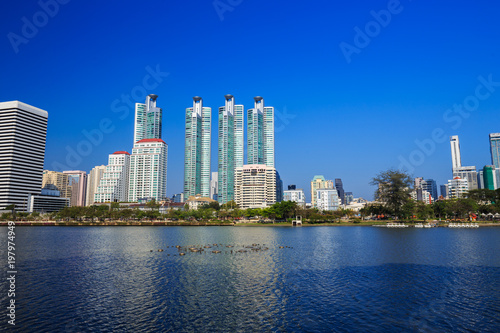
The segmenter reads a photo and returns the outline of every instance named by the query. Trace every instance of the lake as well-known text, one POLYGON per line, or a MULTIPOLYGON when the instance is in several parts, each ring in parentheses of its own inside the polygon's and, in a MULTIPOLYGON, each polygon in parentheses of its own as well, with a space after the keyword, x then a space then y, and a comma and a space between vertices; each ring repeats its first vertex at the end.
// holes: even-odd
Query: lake
MULTIPOLYGON (((357 331, 384 332, 500 332, 500 228, 456 229, 441 228, 423 229, 413 228, 395 229, 374 227, 127 227, 16 227, 16 331, 23 332, 353 332, 357 331), (191 252, 188 247, 201 248, 205 251, 191 252)), ((6 281, 7 228, 3 226, 0 230, 0 255, 4 263, 0 277, 6 281)), ((2 329, 7 327, 7 283, 1 289, 2 329)))

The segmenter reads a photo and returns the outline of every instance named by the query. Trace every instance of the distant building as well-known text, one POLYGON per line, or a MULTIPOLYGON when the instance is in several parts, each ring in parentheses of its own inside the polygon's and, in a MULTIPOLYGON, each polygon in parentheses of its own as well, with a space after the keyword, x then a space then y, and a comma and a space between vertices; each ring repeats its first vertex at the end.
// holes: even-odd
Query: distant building
POLYGON ((319 189, 335 189, 333 181, 324 179, 324 176, 320 175, 316 175, 311 182, 311 201, 312 207, 317 208, 316 203, 317 196, 315 192, 319 189))
POLYGON ((483 170, 482 171, 482 181, 483 185, 482 188, 492 190, 494 190, 498 188, 497 180, 497 176, 496 175, 497 171, 494 165, 490 165, 488 166, 484 166, 483 170))
POLYGON ((489 136, 492 165, 494 165, 497 170, 500 170, 500 133, 491 133, 489 136))
POLYGON ((68 175, 68 185, 71 189, 70 206, 74 207, 75 206, 85 206, 86 193, 87 179, 87 175, 85 171, 75 170, 71 170, 69 171, 63 171, 63 175, 64 174, 68 175))
POLYGON ((317 207, 319 211, 335 211, 339 209, 339 205, 340 199, 339 201, 338 193, 336 189, 316 189, 316 201, 317 207))
POLYGON ((432 179, 428 179, 424 180, 425 179, 421 177, 417 177, 414 181, 414 185, 415 195, 419 198, 414 200, 424 201, 429 202, 422 196, 423 192, 422 191, 418 191, 416 190, 421 190, 425 191, 431 196, 432 200, 432 201, 436 201, 438 198, 437 190, 437 186, 436 182, 432 179))
POLYGON ((453 170, 462 166, 461 161, 461 157, 459 140, 458 136, 451 136, 450 139, 451 150, 452 160, 452 168, 453 170))
POLYGON ((108 164, 105 169, 101 178, 96 192, 94 196, 94 202, 100 203, 111 202, 126 202, 129 198, 129 190, 130 158, 130 154, 125 151, 117 151, 109 155, 108 164))
POLYGON ((100 165, 102 166, 97 166, 92 169, 89 173, 87 179, 86 205, 86 206, 90 206, 94 204, 95 200, 94 196, 97 191, 97 189, 105 171, 106 167, 105 165, 100 165))
POLYGON ((181 203, 185 202, 184 199, 184 194, 182 193, 178 193, 180 194, 174 194, 172 198, 172 201, 175 203, 181 203))
POLYGON ((288 190, 296 190, 296 185, 288 185, 288 190))
POLYGON ((216 201, 212 199, 207 197, 197 196, 190 196, 186 202, 186 203, 191 210, 197 210, 203 206, 211 203, 216 201))
POLYGON ((44 170, 42 180, 42 188, 44 188, 49 184, 53 185, 57 188, 60 193, 60 196, 64 198, 71 198, 71 187, 69 187, 68 179, 69 175, 62 172, 52 171, 48 170, 44 170))
POLYGON ((306 200, 305 195, 303 189, 295 189, 295 185, 294 187, 293 185, 294 189, 290 189, 290 186, 288 186, 289 190, 285 191, 284 190, 283 201, 291 201, 296 202, 299 207, 305 208, 306 204, 306 200))
POLYGON ((345 204, 345 191, 344 191, 342 179, 338 178, 336 179, 335 180, 335 188, 337 189, 338 195, 342 205, 345 204))
POLYGON ((460 177, 456 177, 453 179, 448 181, 448 190, 449 188, 448 197, 451 198, 461 198, 465 197, 465 194, 469 191, 468 180, 466 179, 461 179, 460 177))
POLYGON ((348 205, 354 200, 353 193, 351 192, 346 192, 345 195, 345 203, 348 205))
POLYGON ((417 201, 421 201, 425 203, 426 204, 432 204, 433 200, 431 194, 427 191, 422 188, 423 187, 419 187, 410 192, 410 194, 413 200, 417 201))
POLYGON ((263 208, 268 207, 276 203, 277 172, 275 168, 261 164, 254 164, 250 165, 245 165, 242 167, 236 168, 235 181, 235 201, 242 209, 251 208, 263 208))
POLYGON ((282 202, 283 200, 283 182, 281 179, 279 172, 276 169, 276 202, 282 202))
POLYGON ((163 200, 166 196, 167 178, 167 167, 168 145, 161 139, 142 139, 134 144, 130 161, 130 170, 128 196, 128 201, 135 202, 142 198, 153 199, 157 201, 163 200))
POLYGON ((151 94, 146 97, 146 103, 135 103, 134 140, 134 144, 139 141, 143 139, 161 139, 162 127, 162 110, 156 106, 156 100, 158 96, 154 94, 151 94))
POLYGON ((453 178, 459 177, 459 178, 463 179, 467 179, 468 183, 468 189, 471 190, 478 189, 478 181, 476 167, 474 166, 463 166, 461 167, 455 168, 453 171, 453 178))
POLYGON ((28 199, 28 212, 31 213, 33 212, 44 213, 56 212, 61 210, 65 207, 69 206, 70 202, 70 198, 66 198, 60 197, 60 192, 55 185, 51 184, 47 184, 41 191, 40 195, 29 194, 28 199))
POLYGON ((217 201, 218 199, 218 172, 213 172, 211 173, 210 190, 210 198, 217 201))
POLYGON ((423 182, 422 187, 422 189, 428 192, 431 196, 434 202, 435 201, 439 198, 438 197, 437 184, 435 180, 431 179, 427 179, 423 182))
POLYGON ((444 199, 448 199, 449 197, 449 188, 448 184, 443 184, 445 185, 440 185, 440 194, 444 199))
POLYGON ((41 191, 42 177, 44 161, 48 114, 46 111, 18 101, 0 102, 0 148, 1 152, 0 165, 0 210, 13 203, 18 211, 27 211, 27 201, 29 195, 38 195, 41 191))
POLYGON ((201 194, 204 198, 210 196, 210 177, 211 145, 211 108, 207 107, 203 107, 203 99, 197 95, 193 99, 193 107, 186 108, 185 121, 185 144, 184 167, 184 195, 187 197, 201 194))

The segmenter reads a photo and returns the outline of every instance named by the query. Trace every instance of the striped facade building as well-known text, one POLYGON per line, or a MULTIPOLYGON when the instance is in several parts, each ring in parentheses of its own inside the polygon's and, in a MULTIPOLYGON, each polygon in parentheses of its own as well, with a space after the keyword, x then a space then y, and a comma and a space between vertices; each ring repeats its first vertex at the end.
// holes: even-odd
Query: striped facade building
POLYGON ((48 115, 46 111, 18 101, 0 102, 0 209, 4 209, 7 205, 15 204, 18 211, 27 211, 29 193, 35 195, 40 194, 41 190, 47 128, 48 115))

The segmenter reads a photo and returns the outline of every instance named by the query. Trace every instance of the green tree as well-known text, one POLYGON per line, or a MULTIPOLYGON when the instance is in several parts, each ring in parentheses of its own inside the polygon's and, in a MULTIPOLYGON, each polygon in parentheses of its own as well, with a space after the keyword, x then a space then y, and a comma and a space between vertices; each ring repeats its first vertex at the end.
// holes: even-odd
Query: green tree
POLYGON ((434 211, 431 205, 425 203, 419 200, 416 204, 416 215, 418 219, 427 221, 426 220, 434 216, 434 211))
POLYGON ((439 217, 440 218, 447 218, 450 214, 449 201, 447 200, 439 200, 435 202, 434 202, 432 206, 435 216, 439 217))
POLYGON ((403 210, 403 206, 411 200, 410 193, 413 181, 410 175, 405 172, 391 169, 380 173, 370 182, 370 184, 378 187, 375 193, 375 199, 383 203, 389 210, 393 214, 399 218, 406 214, 403 210))
POLYGON ((233 209, 240 208, 238 204, 233 200, 230 201, 226 203, 221 205, 220 209, 230 210, 233 209))
POLYGON ((457 199, 454 199, 449 201, 450 205, 450 210, 453 215, 457 218, 466 218, 472 213, 476 213, 479 207, 477 203, 472 199, 468 198, 461 198, 457 199))
POLYGON ((15 221, 16 221, 16 205, 14 204, 10 204, 5 207, 6 210, 11 210, 12 219, 15 221))

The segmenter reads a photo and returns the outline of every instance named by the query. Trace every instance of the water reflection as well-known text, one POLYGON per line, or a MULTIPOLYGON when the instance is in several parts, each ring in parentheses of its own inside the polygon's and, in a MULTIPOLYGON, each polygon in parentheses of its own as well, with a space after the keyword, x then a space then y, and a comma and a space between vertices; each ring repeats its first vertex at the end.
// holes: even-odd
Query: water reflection
MULTIPOLYGON (((500 265, 498 256, 500 229, 450 230, 442 228, 427 230, 397 230, 363 227, 342 228, 322 227, 301 228, 169 227, 95 227, 69 228, 38 227, 19 229, 19 330, 43 332, 64 331, 227 331, 400 331, 432 329, 486 331, 499 326, 500 287, 497 282, 500 277, 500 265), (191 245, 204 246, 210 244, 206 251, 179 256, 175 245, 187 246, 191 245), (241 252, 235 251, 251 244, 264 244, 269 250, 241 252), (222 253, 211 253, 214 248, 222 253)), ((5 237, 0 242, 0 255, 4 255, 5 241, 5 237)), ((0 234, 5 235, 5 229, 0 229, 0 234)))

